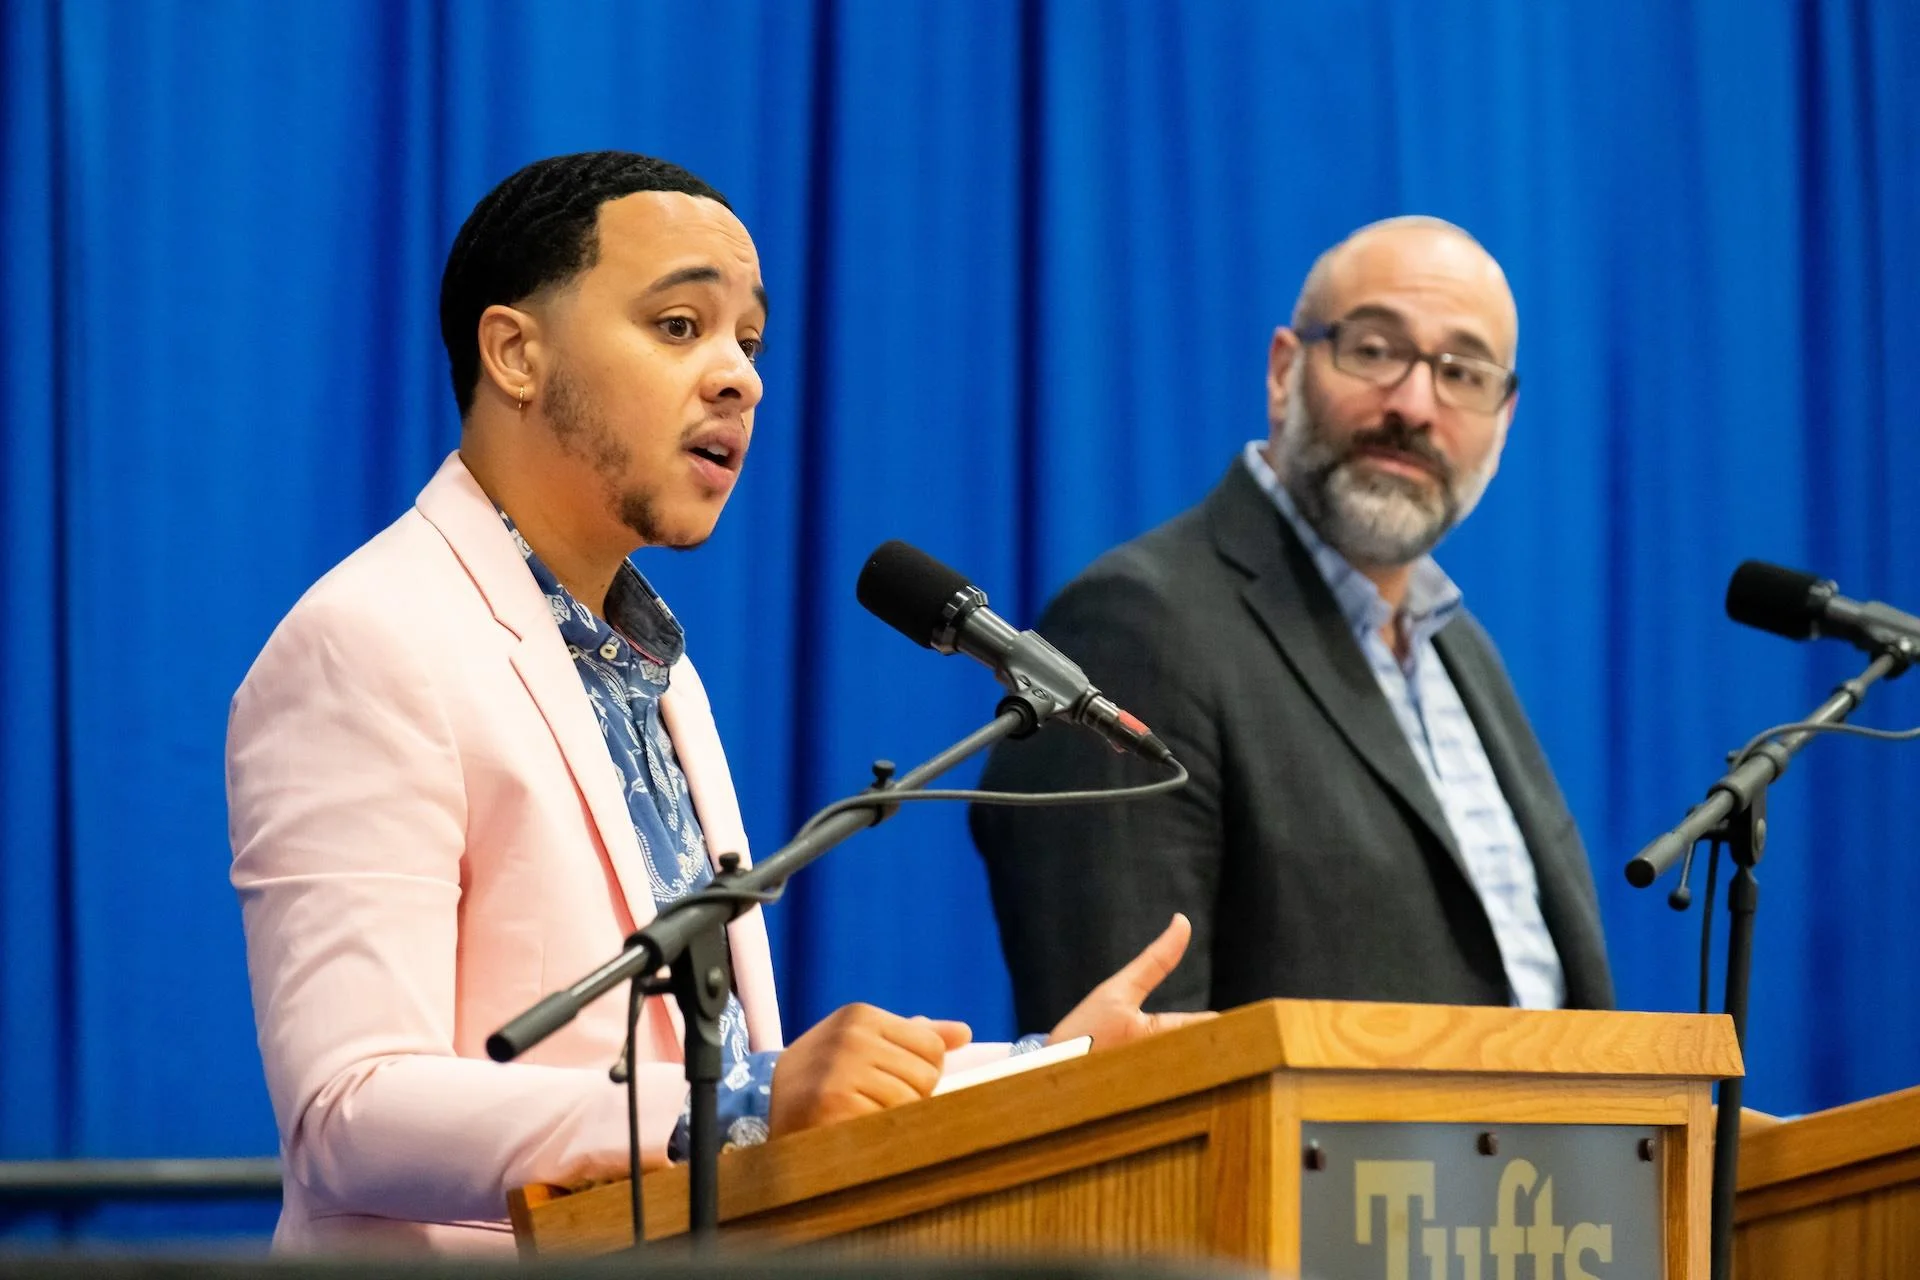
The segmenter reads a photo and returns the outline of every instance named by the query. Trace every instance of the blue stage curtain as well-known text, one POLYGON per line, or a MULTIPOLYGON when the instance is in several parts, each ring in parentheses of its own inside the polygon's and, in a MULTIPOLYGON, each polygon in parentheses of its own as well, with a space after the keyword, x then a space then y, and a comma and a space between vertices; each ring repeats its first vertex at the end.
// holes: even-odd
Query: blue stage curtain
MULTIPOLYGON (((435 320, 442 254, 466 209, 499 178, 537 155, 614 146, 672 157, 727 191, 758 240, 774 310, 753 462, 716 538, 696 554, 639 557, 691 630, 758 848, 770 851, 818 804, 864 785, 874 756, 912 763, 990 715, 997 691, 981 669, 921 652, 857 609, 851 586, 868 549, 889 536, 917 542, 975 577, 1021 623, 1095 554, 1198 501, 1263 422, 1263 353, 1315 254, 1359 223, 1403 211, 1439 214, 1472 229, 1507 266, 1521 307, 1524 390, 1502 475, 1442 558, 1503 647, 1591 846, 1625 1005, 1691 1008, 1698 922, 1623 884, 1624 860, 1681 815, 1750 732, 1810 709, 1858 660, 1736 629, 1719 611, 1727 573, 1749 555, 1817 569, 1852 593, 1920 607, 1920 508, 1901 424, 1920 399, 1920 78, 1920 15, 1907 0, 1640 0, 1599 10, 1515 0, 1335 0, 1315 6, 1197 0, 710 0, 706 4, 7 0, 0 4, 0 307, 6 319, 1 442, 0 1157, 259 1154, 275 1142, 256 1055, 226 843, 221 764, 226 702, 276 621, 318 574, 401 512, 458 436, 435 320)), ((1912 841, 1917 749, 1820 741, 1776 790, 1759 925, 1748 1103, 1796 1111, 1920 1082, 1920 865, 1912 841)), ((771 917, 793 1029, 849 999, 970 1019, 983 1037, 1016 1031, 982 875, 958 811, 909 810, 812 869, 771 917)), ((261 1211, 151 1208, 0 1217, 0 1236, 258 1230, 261 1211)), ((1876 694, 1866 722, 1920 722, 1910 680, 1876 694)))

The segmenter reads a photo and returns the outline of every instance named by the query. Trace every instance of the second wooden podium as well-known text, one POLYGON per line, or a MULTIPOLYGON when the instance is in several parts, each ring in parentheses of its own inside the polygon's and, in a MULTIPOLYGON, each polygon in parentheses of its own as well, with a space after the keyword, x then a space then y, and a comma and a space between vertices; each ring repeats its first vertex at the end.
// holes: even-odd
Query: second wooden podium
MULTIPOLYGON (((1217 1258, 1294 1275, 1424 1277, 1509 1275, 1523 1256, 1540 1276, 1707 1276, 1712 1083, 1742 1070, 1730 1023, 1724 1017, 1270 1000, 1147 1041, 722 1155, 719 1206, 724 1237, 768 1248, 828 1240, 856 1254, 1084 1253, 1217 1258)), ((627 1246, 633 1237, 626 1182, 575 1190, 536 1184, 513 1196, 515 1230, 526 1253, 600 1253, 627 1246)), ((686 1171, 678 1166, 647 1175, 643 1184, 646 1233, 650 1241, 686 1231, 686 1171)))
POLYGON ((1808 1274, 1812 1259, 1822 1274, 1856 1280, 1909 1280, 1920 1275, 1920 1087, 1785 1121, 1761 1121, 1742 1135, 1734 1272, 1737 1280, 1781 1280, 1808 1274))

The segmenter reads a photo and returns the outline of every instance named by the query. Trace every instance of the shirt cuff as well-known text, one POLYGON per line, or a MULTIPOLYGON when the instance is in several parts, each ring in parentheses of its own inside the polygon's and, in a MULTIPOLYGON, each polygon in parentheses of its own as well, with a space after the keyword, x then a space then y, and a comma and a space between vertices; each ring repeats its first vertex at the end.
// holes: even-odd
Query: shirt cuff
MULTIPOLYGON (((717 1088, 717 1116, 723 1147, 741 1147, 758 1145, 767 1141, 773 1071, 781 1050, 754 1052, 737 1061, 717 1088)), ((673 1132, 668 1147, 669 1160, 684 1162, 690 1153, 690 1100, 673 1132)))

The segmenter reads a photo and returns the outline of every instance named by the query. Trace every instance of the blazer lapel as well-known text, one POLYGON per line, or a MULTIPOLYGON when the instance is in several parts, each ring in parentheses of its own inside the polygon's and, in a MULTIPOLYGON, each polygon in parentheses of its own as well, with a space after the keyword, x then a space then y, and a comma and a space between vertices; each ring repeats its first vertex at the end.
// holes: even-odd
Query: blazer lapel
POLYGON ((1464 621, 1442 628, 1434 642, 1476 731, 1534 865, 1542 914, 1562 961, 1568 1007, 1612 1007, 1614 998, 1590 869, 1574 822, 1493 649, 1477 640, 1478 628, 1464 621))
POLYGON ((1247 605, 1330 722, 1380 780, 1422 821, 1465 875, 1468 870, 1449 823, 1345 619, 1306 548, 1239 460, 1209 502, 1212 527, 1219 554, 1251 577, 1241 592, 1247 605))
POLYGON ((1489 685, 1485 661, 1471 651, 1469 634, 1464 627, 1448 625, 1435 636, 1435 647, 1473 724, 1493 772, 1528 849, 1534 852, 1536 864, 1549 843, 1536 800, 1536 780, 1525 775, 1507 724, 1495 707, 1495 692, 1489 685))
MULTIPOLYGON (((662 716, 691 795, 709 855, 717 873, 723 854, 738 853, 743 867, 752 862, 735 791, 704 687, 691 662, 683 658, 673 669, 669 690, 660 703, 662 716)), ((751 1048, 757 1050, 780 1048, 783 1042, 764 914, 757 906, 728 924, 735 988, 745 1012, 751 1048)))
POLYGON ((541 591, 492 504, 456 454, 450 456, 415 503, 425 517, 438 528, 487 601, 496 619, 517 638, 509 658, 549 727, 600 838, 602 849, 621 892, 630 928, 646 924, 657 913, 626 803, 623 787, 592 708, 541 591))
POLYGON ((552 732, 583 801, 592 818, 625 901, 630 930, 647 924, 656 914, 650 881, 644 870, 620 778, 578 674, 557 633, 545 644, 537 633, 523 636, 511 656, 512 663, 552 732))
MULTIPOLYGON (((652 922, 657 912, 617 766, 613 762, 591 704, 541 593, 523 562, 517 566, 537 601, 537 615, 521 615, 526 627, 510 659, 548 725, 599 834, 605 856, 624 899, 627 933, 652 922)), ((644 1024, 635 1035, 653 1039, 655 1056, 670 1061, 680 1058, 686 1030, 678 1005, 671 997, 655 996, 645 1000, 644 1024)), ((508 545, 517 561, 520 553, 508 538, 508 545)))

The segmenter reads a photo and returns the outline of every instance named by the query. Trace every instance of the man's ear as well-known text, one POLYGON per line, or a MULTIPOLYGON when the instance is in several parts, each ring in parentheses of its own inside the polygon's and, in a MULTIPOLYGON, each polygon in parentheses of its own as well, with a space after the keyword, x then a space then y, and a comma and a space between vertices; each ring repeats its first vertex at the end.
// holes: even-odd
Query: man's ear
POLYGON ((1270 345, 1267 387, 1269 421, 1276 426, 1286 419, 1289 379, 1294 363, 1303 355, 1303 346, 1297 334, 1285 325, 1276 328, 1270 345))
POLYGON ((477 336, 482 388, 489 384, 510 404, 522 405, 536 398, 543 352, 538 318, 529 312, 501 304, 487 307, 479 319, 477 336))

